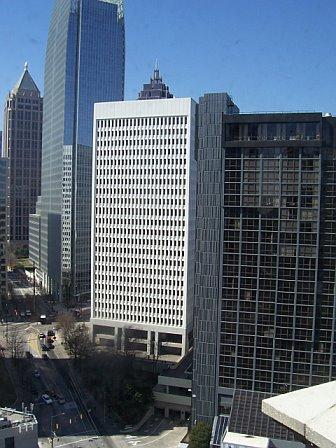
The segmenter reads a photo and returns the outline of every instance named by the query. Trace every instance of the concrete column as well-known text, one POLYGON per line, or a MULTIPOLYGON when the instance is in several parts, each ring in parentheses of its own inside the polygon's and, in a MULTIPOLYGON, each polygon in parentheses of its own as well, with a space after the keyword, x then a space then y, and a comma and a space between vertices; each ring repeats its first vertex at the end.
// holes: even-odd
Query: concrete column
POLYGON ((155 336, 154 351, 155 358, 157 358, 160 353, 159 350, 159 332, 155 332, 155 336))
POLYGON ((118 328, 115 327, 114 330, 114 346, 115 350, 118 350, 119 348, 118 333, 118 328))
POLYGON ((185 420, 185 411, 183 410, 181 410, 181 412, 180 416, 181 420, 185 420))
POLYGON ((181 356, 183 356, 187 353, 188 347, 188 339, 186 333, 183 333, 182 336, 181 352, 181 356))
POLYGON ((164 416, 165 418, 169 418, 169 408, 165 408, 164 411, 164 416))
POLYGON ((121 329, 117 329, 120 330, 121 330, 121 351, 124 352, 125 352, 125 329, 123 328, 121 329))
POLYGON ((152 353, 152 332, 149 330, 147 333, 147 354, 149 357, 152 353))

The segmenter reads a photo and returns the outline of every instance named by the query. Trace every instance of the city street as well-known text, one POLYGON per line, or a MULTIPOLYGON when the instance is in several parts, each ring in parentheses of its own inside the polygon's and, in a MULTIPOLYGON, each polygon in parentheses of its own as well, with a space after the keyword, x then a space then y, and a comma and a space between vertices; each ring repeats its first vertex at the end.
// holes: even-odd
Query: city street
POLYGON ((46 326, 36 321, 40 312, 46 313, 50 312, 49 304, 45 303, 42 296, 38 297, 35 316, 21 317, 19 311, 26 308, 26 296, 32 294, 32 287, 19 280, 14 276, 12 307, 9 321, 2 324, 0 334, 0 344, 6 347, 6 338, 10 338, 11 333, 18 332, 24 341, 24 351, 30 353, 29 359, 21 359, 19 369, 21 373, 15 372, 18 385, 18 403, 24 402, 26 406, 33 402, 33 410, 39 422, 39 443, 41 448, 53 446, 50 435, 54 432, 53 447, 86 448, 123 448, 138 447, 159 448, 176 448, 186 432, 186 428, 178 426, 172 421, 158 417, 152 417, 138 432, 126 434, 120 434, 117 426, 109 425, 109 433, 96 419, 91 410, 87 406, 87 399, 82 391, 74 371, 69 368, 67 356, 61 343, 61 336, 56 332, 55 348, 46 352, 42 352, 39 334, 46 333, 55 327, 55 322, 46 326), (41 396, 46 393, 56 396, 63 396, 65 403, 61 404, 58 399, 54 398, 52 404, 45 404, 41 396), (49 357, 44 360, 43 355, 49 357))

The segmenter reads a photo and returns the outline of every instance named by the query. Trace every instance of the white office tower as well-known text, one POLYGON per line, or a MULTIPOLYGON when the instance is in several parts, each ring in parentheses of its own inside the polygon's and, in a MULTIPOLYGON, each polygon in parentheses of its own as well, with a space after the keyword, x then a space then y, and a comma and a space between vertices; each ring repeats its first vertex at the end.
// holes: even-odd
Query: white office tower
POLYGON ((196 103, 190 98, 101 103, 95 105, 94 124, 92 247, 92 318, 93 336, 97 339, 109 339, 118 350, 140 352, 148 356, 171 355, 183 356, 189 348, 188 340, 192 330, 194 273, 196 183, 195 136, 196 103))

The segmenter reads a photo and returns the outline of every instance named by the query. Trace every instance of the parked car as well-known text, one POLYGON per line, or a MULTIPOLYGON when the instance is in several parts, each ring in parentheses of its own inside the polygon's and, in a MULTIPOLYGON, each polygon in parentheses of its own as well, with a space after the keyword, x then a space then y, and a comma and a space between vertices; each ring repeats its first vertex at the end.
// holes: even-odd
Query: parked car
POLYGON ((52 337, 56 336, 55 335, 55 332, 53 330, 49 330, 47 333, 47 336, 52 337))
POLYGON ((36 369, 34 372, 34 376, 37 378, 40 378, 40 372, 36 369))
POLYGON ((42 351, 49 351, 49 349, 46 344, 41 344, 41 347, 42 351))
POLYGON ((25 313, 26 316, 29 317, 33 314, 31 312, 28 308, 25 313))
POLYGON ((33 358, 33 356, 31 352, 27 351, 26 351, 25 355, 26 353, 26 358, 28 359, 33 358))
POLYGON ((26 316, 25 312, 21 311, 23 312, 20 312, 20 317, 24 318, 26 316))
POLYGON ((53 400, 51 399, 49 395, 45 394, 44 393, 41 397, 45 404, 52 404, 53 400))
POLYGON ((46 335, 42 332, 39 333, 39 338, 42 339, 46 338, 46 335))
POLYGON ((47 354, 43 354, 42 357, 42 359, 47 360, 49 360, 50 359, 48 355, 47 354))

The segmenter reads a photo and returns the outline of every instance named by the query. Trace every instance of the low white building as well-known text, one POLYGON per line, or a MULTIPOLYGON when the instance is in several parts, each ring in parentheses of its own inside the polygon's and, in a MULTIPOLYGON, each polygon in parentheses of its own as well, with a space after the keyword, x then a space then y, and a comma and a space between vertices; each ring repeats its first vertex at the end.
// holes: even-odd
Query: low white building
POLYGON ((29 413, 16 411, 15 409, 4 408, 0 408, 0 448, 9 448, 13 447, 18 448, 38 448, 38 424, 34 415, 29 413))
POLYGON ((187 352, 189 345, 188 339, 192 331, 194 272, 196 187, 195 132, 196 103, 191 98, 102 103, 95 105, 94 128, 92 231, 92 324, 94 337, 112 340, 117 349, 140 351, 149 356, 160 354, 182 356, 187 352))

